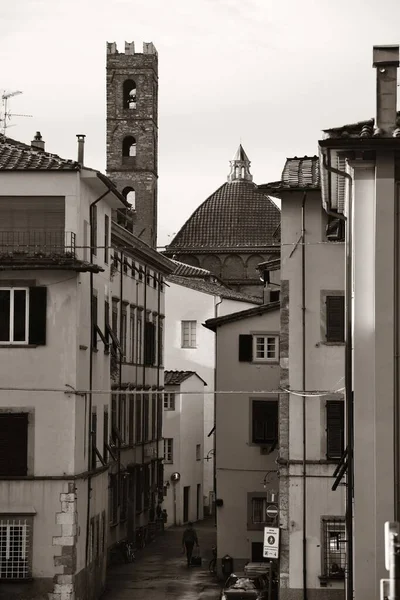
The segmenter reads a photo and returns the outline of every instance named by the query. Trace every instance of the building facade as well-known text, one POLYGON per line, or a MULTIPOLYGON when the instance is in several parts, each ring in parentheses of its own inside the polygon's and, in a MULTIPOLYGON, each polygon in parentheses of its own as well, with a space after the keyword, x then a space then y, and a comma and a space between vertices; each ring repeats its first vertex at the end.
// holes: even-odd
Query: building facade
POLYGON ((188 371, 165 371, 165 378, 163 435, 164 439, 164 474, 165 496, 163 506, 168 513, 167 525, 182 525, 190 521, 194 522, 203 519, 203 498, 204 424, 204 389, 205 383, 196 373, 188 371))
MULTIPOLYGON (((280 218, 280 210, 265 192, 253 183, 250 171, 250 161, 240 145, 231 163, 231 169, 226 182, 201 204, 182 227, 165 251, 166 255, 187 264, 209 270, 233 289, 263 299, 264 295, 264 283, 257 269, 258 264, 264 262, 272 257, 279 257, 279 238, 275 237, 279 230, 280 218)), ((273 301, 279 298, 279 290, 274 290, 273 294, 268 296, 267 301, 273 301)))
POLYGON ((126 227, 142 240, 152 247, 156 249, 157 226, 158 133, 158 55, 153 43, 143 43, 143 53, 135 52, 135 44, 126 42, 124 53, 118 51, 115 43, 107 43, 107 173, 118 189, 129 200, 130 208, 120 209, 116 215, 115 220, 126 227))
POLYGON ((166 297, 166 329, 165 364, 167 369, 172 370, 194 371, 205 381, 204 394, 204 439, 203 443, 204 481, 203 491, 205 513, 212 511, 214 494, 214 426, 215 422, 214 405, 215 377, 215 335, 201 325, 208 319, 256 306, 261 300, 230 289, 208 271, 173 261, 176 266, 174 273, 167 278, 166 297))
POLYGON ((384 522, 400 520, 399 495, 400 484, 399 467, 399 367, 397 358, 399 343, 399 260, 399 139, 400 133, 397 106, 397 73, 399 65, 399 46, 376 46, 373 50, 373 65, 376 69, 376 118, 324 131, 326 139, 319 141, 323 179, 323 202, 327 210, 337 212, 341 219, 346 219, 347 266, 346 313, 348 354, 346 364, 346 389, 347 453, 341 475, 345 474, 349 492, 347 534, 351 548, 348 570, 348 597, 363 598, 374 599, 380 594, 380 580, 389 576, 385 568, 384 522))
POLYGON ((216 367, 216 386, 219 391, 216 397, 216 484, 218 573, 222 572, 221 559, 227 555, 233 559, 233 571, 241 571, 249 561, 263 562, 263 535, 265 526, 275 526, 278 518, 267 516, 267 508, 273 506, 277 514, 279 486, 276 459, 278 455, 279 344, 279 303, 272 303, 207 320, 206 327, 215 332, 217 356, 216 367))
POLYGON ((325 214, 321 200, 319 159, 315 156, 287 160, 280 183, 270 184, 270 192, 281 198, 282 221, 281 226, 281 272, 280 383, 281 389, 279 411, 279 521, 281 529, 280 567, 280 598, 303 598, 305 593, 312 598, 343 597, 346 566, 345 503, 345 489, 342 482, 333 492, 334 474, 344 451, 344 359, 345 355, 344 328, 344 229, 339 227, 335 216, 325 214))

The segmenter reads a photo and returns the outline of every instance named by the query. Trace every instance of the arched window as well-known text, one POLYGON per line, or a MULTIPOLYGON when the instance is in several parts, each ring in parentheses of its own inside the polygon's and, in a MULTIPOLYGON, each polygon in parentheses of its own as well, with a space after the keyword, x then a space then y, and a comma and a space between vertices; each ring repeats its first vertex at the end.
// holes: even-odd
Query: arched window
POLYGON ((136 140, 133 136, 129 136, 125 138, 124 137, 122 150, 123 152, 123 156, 126 157, 135 157, 136 155, 136 140))
POLYGON ((133 187, 125 187, 123 191, 122 192, 123 195, 130 204, 132 209, 135 209, 135 191, 133 187))
POLYGON ((126 80, 123 85, 123 108, 133 109, 137 109, 136 90, 136 85, 135 81, 131 80, 126 80))

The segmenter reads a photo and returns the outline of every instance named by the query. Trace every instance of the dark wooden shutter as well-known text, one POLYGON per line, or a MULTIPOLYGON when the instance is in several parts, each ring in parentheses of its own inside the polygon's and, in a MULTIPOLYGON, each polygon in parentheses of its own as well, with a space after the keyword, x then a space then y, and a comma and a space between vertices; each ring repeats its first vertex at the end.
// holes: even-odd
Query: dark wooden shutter
POLYGON ((0 476, 27 476, 27 449, 28 427, 28 413, 4 413, 0 415, 0 476))
POLYGON ((344 449, 344 401, 327 401, 326 407, 327 413, 327 458, 332 459, 337 459, 342 456, 344 449))
POLYGON ((253 357, 252 355, 253 345, 253 336, 246 334, 239 334, 239 361, 244 362, 251 362, 253 357))
POLYGON ((345 307, 344 302, 344 296, 326 296, 326 340, 329 342, 344 342, 345 307))
POLYGON ((156 351, 155 342, 155 326, 151 321, 146 321, 144 331, 144 365, 153 365, 155 362, 155 355, 156 351))
POLYGON ((29 344, 40 345, 46 345, 46 333, 47 311, 47 287, 31 287, 29 290, 29 344))
POLYGON ((252 443, 272 443, 276 441, 278 436, 278 400, 255 400, 252 404, 252 443))

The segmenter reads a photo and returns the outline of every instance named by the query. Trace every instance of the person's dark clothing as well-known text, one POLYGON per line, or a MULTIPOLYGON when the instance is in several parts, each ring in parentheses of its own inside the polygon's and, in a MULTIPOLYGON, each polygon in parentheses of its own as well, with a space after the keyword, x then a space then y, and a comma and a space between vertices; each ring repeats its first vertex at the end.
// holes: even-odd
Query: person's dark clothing
POLYGON ((194 528, 188 527, 183 534, 182 541, 182 545, 185 547, 187 560, 187 565, 190 567, 193 550, 195 543, 198 547, 198 541, 197 534, 194 528))

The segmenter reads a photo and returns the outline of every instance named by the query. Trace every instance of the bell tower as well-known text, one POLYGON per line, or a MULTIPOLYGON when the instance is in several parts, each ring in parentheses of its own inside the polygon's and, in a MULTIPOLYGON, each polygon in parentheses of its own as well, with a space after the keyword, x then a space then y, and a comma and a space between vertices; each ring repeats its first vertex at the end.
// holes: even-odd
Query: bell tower
POLYGON ((136 53, 134 42, 125 42, 125 53, 119 53, 115 43, 107 43, 106 75, 107 81, 107 174, 132 206, 132 210, 124 214, 120 211, 117 217, 119 223, 129 229, 138 237, 154 248, 156 247, 157 228, 158 128, 158 55, 153 43, 143 43, 143 53, 136 53))

